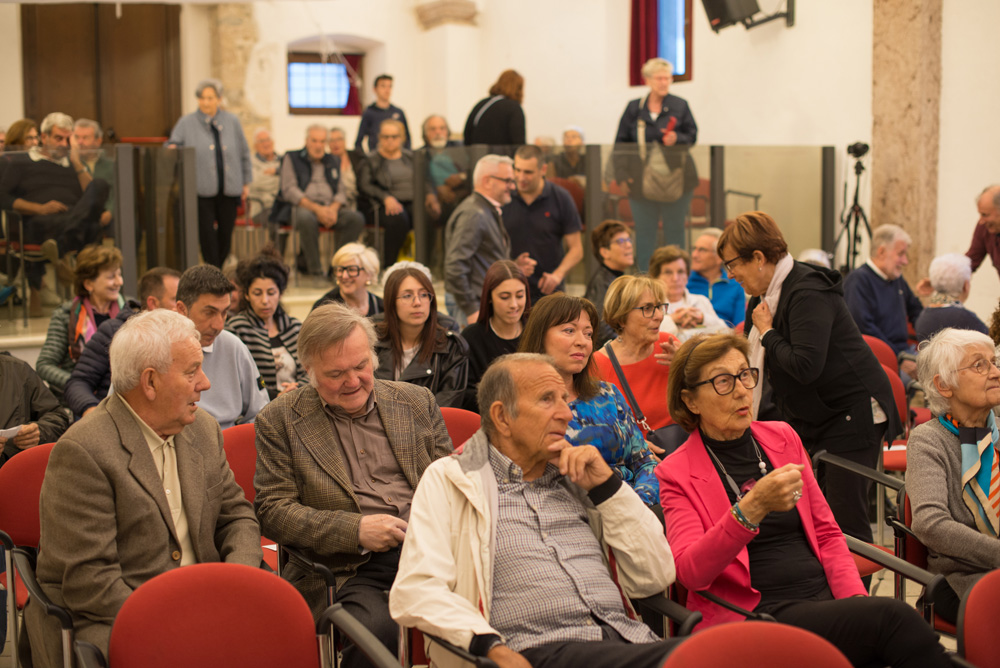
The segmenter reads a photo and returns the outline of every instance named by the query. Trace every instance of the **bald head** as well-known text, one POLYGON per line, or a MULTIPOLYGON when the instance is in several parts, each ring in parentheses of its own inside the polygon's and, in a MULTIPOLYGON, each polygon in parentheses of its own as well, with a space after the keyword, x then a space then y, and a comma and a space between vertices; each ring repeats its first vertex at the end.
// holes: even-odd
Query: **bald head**
POLYGON ((994 185, 984 189, 977 201, 977 206, 980 218, 979 223, 986 226, 991 233, 1000 233, 1000 185, 994 185))

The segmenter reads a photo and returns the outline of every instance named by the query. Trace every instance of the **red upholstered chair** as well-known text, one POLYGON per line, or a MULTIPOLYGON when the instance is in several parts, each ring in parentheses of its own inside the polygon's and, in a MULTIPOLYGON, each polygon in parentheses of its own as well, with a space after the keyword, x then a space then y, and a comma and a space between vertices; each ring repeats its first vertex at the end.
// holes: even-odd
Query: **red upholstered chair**
MULTIPOLYGON (((255 430, 254 425, 250 423, 237 425, 223 430, 224 446, 227 460, 237 482, 243 490, 248 501, 253 503, 255 498, 254 476, 256 463, 255 430)), ((275 541, 262 536, 261 543, 264 561, 275 572, 279 572, 279 561, 275 541)))
POLYGON ((903 435, 894 435, 886 434, 887 447, 883 448, 883 468, 887 471, 906 472, 906 446, 910 427, 908 410, 905 389, 899 376, 889 365, 882 364, 883 369, 889 379, 896 408, 904 427, 903 435))
POLYGON ((809 668, 848 668, 851 664, 836 647, 824 639, 808 631, 777 623, 749 621, 717 625, 696 634, 680 643, 668 656, 662 668, 685 668, 694 666, 766 665, 772 668, 811 666, 809 668))
POLYGON ((585 193, 584 189, 577 181, 567 178, 553 177, 547 178, 550 182, 564 188, 570 195, 581 217, 584 215, 584 203, 585 193))
POLYGON ((974 585, 961 603, 958 619, 958 654, 978 668, 1000 668, 1000 654, 997 650, 996 629, 996 621, 1000 613, 1000 570, 994 570, 986 575, 974 585))
MULTIPOLYGON (((320 647, 329 645, 319 641, 309 606, 290 583, 265 571, 238 564, 208 563, 173 569, 146 582, 127 598, 113 624, 108 653, 108 664, 117 668, 173 668, 177 666, 192 668, 228 666, 281 666, 285 668, 318 668, 321 664, 320 647)), ((77 643, 78 656, 91 646, 77 643)))
POLYGON ((481 426, 481 418, 479 414, 464 409, 447 407, 442 407, 441 412, 454 447, 459 452, 461 447, 481 426))
POLYGON ((896 354, 887 343, 876 337, 868 335, 862 335, 864 339, 881 364, 892 368, 898 376, 898 360, 896 354))
POLYGON ((38 546, 40 533, 39 506, 40 490, 48 460, 54 444, 49 443, 25 450, 12 457, 0 470, 0 541, 5 549, 8 616, 12 623, 13 658, 17 661, 18 630, 17 611, 23 609, 28 597, 27 591, 13 565, 11 551, 16 546, 34 548, 38 546))

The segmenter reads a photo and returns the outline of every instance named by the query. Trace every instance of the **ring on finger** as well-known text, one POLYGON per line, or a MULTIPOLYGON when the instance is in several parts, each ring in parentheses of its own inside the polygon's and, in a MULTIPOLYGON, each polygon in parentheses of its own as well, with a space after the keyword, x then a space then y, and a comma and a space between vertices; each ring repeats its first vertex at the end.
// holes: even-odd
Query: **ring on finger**
POLYGON ((797 490, 793 492, 792 497, 793 503, 797 503, 801 498, 803 493, 799 490, 797 490))

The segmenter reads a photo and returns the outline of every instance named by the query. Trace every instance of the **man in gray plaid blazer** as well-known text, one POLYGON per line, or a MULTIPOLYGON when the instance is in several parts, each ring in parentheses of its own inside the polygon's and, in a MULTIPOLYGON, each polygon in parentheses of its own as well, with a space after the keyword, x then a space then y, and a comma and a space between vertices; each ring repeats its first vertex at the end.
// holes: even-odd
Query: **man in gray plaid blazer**
MULTIPOLYGON (((314 310, 302 325, 298 343, 300 358, 310 377, 310 385, 279 396, 256 417, 257 469, 255 506, 263 533, 279 543, 300 549, 307 558, 326 564, 337 575, 337 599, 391 650, 395 651, 398 631, 389 614, 385 594, 395 578, 410 511, 410 503, 420 477, 433 460, 451 453, 452 444, 434 397, 427 389, 405 383, 375 380, 374 329, 370 321, 342 304, 330 303, 314 310)), ((304 596, 316 615, 327 605, 323 579, 294 557, 281 572, 304 596)), ((344 651, 344 667, 368 665, 362 654, 349 647, 344 651)))

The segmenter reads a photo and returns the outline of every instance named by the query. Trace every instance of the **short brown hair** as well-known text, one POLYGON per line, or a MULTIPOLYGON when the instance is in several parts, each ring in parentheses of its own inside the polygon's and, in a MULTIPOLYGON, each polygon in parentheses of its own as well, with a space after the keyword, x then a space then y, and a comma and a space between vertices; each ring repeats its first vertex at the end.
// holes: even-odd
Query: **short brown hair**
POLYGON ((610 284, 606 293, 603 305, 603 316, 605 321, 617 334, 621 334, 628 316, 634 308, 638 307, 643 294, 647 289, 652 292, 656 303, 662 303, 666 301, 666 292, 663 283, 648 275, 641 274, 637 275, 624 275, 617 278, 610 284))
POLYGON ((717 252, 721 257, 724 250, 729 247, 740 259, 747 260, 753 257, 754 251, 760 251, 769 263, 777 263, 787 252, 787 245, 775 221, 767 214, 761 211, 754 211, 739 215, 732 224, 726 227, 719 239, 717 252))
POLYGON ((121 251, 116 247, 94 244, 84 248, 78 253, 75 271, 74 289, 77 296, 84 298, 89 297, 89 292, 84 286, 84 282, 96 279, 102 272, 108 269, 116 269, 121 267, 123 259, 121 251))
POLYGON ((700 380, 700 373, 703 368, 734 350, 738 350, 749 360, 749 345, 746 339, 740 335, 727 333, 703 334, 693 337, 683 344, 673 357, 669 374, 667 396, 668 408, 671 418, 688 432, 692 432, 700 425, 700 417, 689 410, 683 399, 683 393, 691 390, 692 386, 700 380))
MULTIPOLYGON (((545 345, 546 334, 550 328, 576 320, 582 312, 586 312, 595 331, 599 322, 597 311, 593 304, 585 298, 568 296, 560 291, 542 298, 533 307, 522 334, 518 349, 519 353, 537 353, 546 354, 545 345)), ((574 375, 573 382, 574 388, 579 398, 586 401, 597 395, 599 384, 594 367, 592 350, 586 365, 581 372, 574 375)))
POLYGON ((605 248, 609 248, 614 237, 623 232, 628 232, 628 227, 624 222, 611 219, 605 220, 595 227, 591 234, 591 238, 594 255, 599 259, 600 257, 600 249, 605 248))
POLYGON ((489 90, 489 94, 493 96, 498 95, 502 95, 519 103, 523 102, 523 95, 524 79, 518 72, 512 69, 508 69, 501 73, 499 77, 489 90))
POLYGON ((174 277, 180 279, 181 273, 174 269, 167 267, 153 267, 140 277, 139 284, 139 298, 143 309, 145 309, 148 297, 153 296, 159 300, 163 298, 164 294, 164 279, 167 277, 174 277))
POLYGON ((668 245, 656 249, 651 257, 649 267, 649 275, 654 278, 659 276, 662 266, 666 264, 671 264, 680 259, 684 260, 687 274, 691 272, 690 257, 687 251, 676 245, 668 245))

